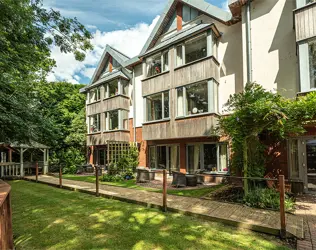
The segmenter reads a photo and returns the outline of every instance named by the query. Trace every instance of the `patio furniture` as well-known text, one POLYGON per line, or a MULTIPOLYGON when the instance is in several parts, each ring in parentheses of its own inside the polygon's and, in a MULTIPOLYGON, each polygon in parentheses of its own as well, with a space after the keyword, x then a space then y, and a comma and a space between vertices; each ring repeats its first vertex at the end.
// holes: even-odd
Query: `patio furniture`
POLYGON ((148 170, 150 169, 142 168, 138 168, 137 171, 137 175, 136 182, 139 183, 143 183, 150 182, 150 180, 154 180, 155 178, 155 173, 151 171, 148 170))
POLYGON ((187 181, 186 176, 184 173, 178 172, 173 171, 172 174, 173 175, 172 186, 181 187, 179 186, 185 187, 187 185, 187 181))
POLYGON ((205 175, 203 174, 197 174, 195 175, 197 179, 197 184, 204 184, 205 182, 205 175))
POLYGON ((187 186, 197 186, 197 176, 195 175, 186 175, 186 178, 187 186))

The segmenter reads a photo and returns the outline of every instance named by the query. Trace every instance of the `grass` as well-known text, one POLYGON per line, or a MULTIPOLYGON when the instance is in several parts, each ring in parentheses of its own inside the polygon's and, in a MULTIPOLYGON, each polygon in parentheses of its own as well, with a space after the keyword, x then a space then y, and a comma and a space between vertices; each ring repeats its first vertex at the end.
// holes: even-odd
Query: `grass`
POLYGON ((22 181, 14 181, 9 183, 12 185, 13 229, 16 249, 97 249, 127 249, 140 250, 153 249, 268 249, 287 249, 282 243, 274 237, 243 230, 213 222, 208 222, 179 214, 165 213, 133 204, 125 203, 114 200, 99 198, 86 194, 59 189, 45 185, 22 181))
MULTIPOLYGON (((171 189, 167 190, 168 195, 169 194, 183 196, 200 198, 218 189, 224 185, 215 185, 217 186, 212 186, 203 188, 195 189, 179 190, 171 189)), ((144 187, 137 185, 135 179, 134 180, 130 180, 118 182, 108 182, 100 181, 100 184, 102 184, 121 187, 134 189, 143 190, 154 192, 162 192, 162 190, 153 188, 144 187)), ((63 174, 63 179, 82 181, 86 182, 95 183, 95 176, 87 176, 79 175, 63 174)))

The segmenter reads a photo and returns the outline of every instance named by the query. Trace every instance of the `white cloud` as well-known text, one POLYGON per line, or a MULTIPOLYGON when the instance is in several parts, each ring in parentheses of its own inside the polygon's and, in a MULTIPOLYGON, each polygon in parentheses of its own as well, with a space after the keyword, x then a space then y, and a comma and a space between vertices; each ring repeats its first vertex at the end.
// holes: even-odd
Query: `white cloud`
POLYGON ((158 20, 160 16, 157 16, 150 25, 145 23, 140 23, 129 29, 106 32, 102 32, 97 29, 93 35, 94 37, 91 42, 94 46, 94 50, 87 53, 85 60, 81 62, 76 61, 73 54, 67 54, 61 53, 58 47, 53 47, 51 51, 51 56, 56 62, 56 66, 51 74, 46 78, 50 81, 62 80, 71 82, 75 84, 80 82, 80 75, 82 75, 90 78, 93 74, 94 70, 100 59, 106 45, 109 44, 123 53, 131 57, 138 55, 158 20))
POLYGON ((229 11, 228 2, 228 0, 224 0, 221 5, 222 7, 222 9, 226 10, 224 11, 229 11))
POLYGON ((98 26, 92 25, 88 25, 90 24, 84 26, 88 29, 95 29, 96 31, 97 27, 98 26))

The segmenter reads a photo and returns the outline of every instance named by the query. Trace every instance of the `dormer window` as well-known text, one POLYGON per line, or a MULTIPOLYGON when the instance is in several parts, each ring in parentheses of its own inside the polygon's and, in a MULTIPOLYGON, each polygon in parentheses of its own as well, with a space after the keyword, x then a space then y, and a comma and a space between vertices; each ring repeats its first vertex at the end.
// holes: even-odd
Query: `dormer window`
POLYGON ((169 70, 169 51, 165 51, 165 52, 157 54, 146 59, 146 69, 147 77, 155 76, 156 75, 169 70))

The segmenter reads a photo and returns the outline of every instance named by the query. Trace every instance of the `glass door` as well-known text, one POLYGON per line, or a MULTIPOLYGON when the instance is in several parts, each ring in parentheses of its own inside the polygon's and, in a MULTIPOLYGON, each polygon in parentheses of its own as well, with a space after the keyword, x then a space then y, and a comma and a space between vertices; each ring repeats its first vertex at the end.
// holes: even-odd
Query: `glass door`
POLYGON ((306 143, 306 148, 307 166, 307 180, 308 190, 311 191, 316 191, 316 140, 308 140, 306 143))

